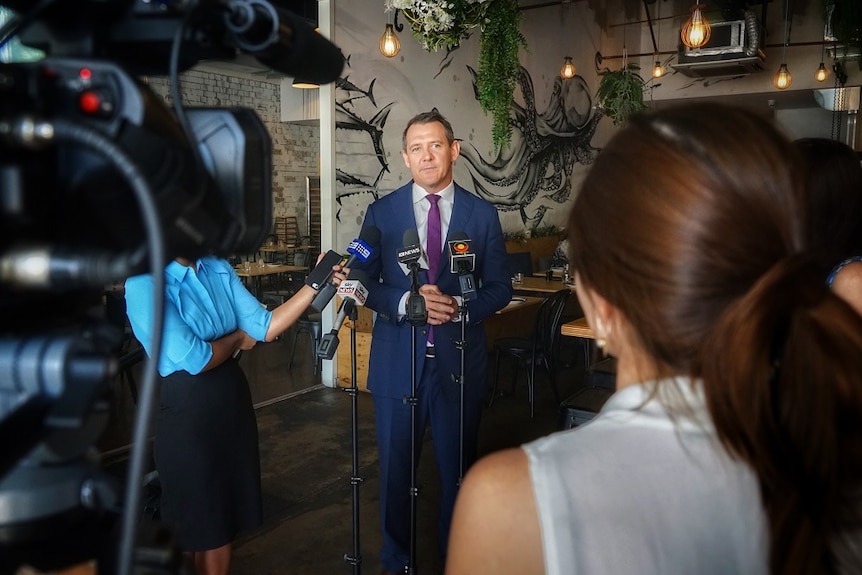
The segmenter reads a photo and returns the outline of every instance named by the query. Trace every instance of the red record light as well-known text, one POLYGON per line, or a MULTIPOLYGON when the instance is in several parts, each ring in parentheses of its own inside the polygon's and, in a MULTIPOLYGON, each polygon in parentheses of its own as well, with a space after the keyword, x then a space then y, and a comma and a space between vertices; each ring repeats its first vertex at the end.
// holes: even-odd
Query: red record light
POLYGON ((89 114, 94 114, 100 111, 102 100, 95 92, 87 91, 80 95, 79 100, 79 104, 82 111, 89 114))
POLYGON ((92 77, 92 71, 88 68, 82 68, 79 72, 79 77, 83 80, 90 80, 92 77))

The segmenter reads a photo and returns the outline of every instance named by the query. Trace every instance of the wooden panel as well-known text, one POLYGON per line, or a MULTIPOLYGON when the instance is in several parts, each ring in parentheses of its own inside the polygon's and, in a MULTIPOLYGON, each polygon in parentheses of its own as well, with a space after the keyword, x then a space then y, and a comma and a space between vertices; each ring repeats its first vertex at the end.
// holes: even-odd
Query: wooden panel
MULTIPOLYGON (((357 315, 356 326, 357 383, 357 387, 363 391, 367 391, 367 381, 372 329, 373 325, 373 312, 368 308, 359 306, 357 315)), ((338 332, 339 344, 337 352, 338 367, 337 374, 338 385, 342 387, 351 387, 351 361, 350 336, 351 320, 346 320, 338 332)), ((341 297, 337 297, 339 307, 341 297)))
MULTIPOLYGON (((336 354, 338 363, 337 379, 339 387, 351 387, 351 372, 352 368, 351 361, 350 330, 345 322, 338 334, 339 344, 336 354)), ((371 339, 371 333, 356 332, 356 352, 357 388, 363 391, 368 391, 367 384, 371 339)))

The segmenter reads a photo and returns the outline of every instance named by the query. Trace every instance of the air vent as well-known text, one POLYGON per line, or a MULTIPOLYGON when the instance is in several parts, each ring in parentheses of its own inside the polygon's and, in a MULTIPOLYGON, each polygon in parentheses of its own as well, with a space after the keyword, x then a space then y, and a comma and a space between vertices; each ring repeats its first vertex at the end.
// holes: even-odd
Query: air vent
POLYGON ((672 68, 687 76, 695 78, 709 78, 742 76, 763 70, 764 55, 760 48, 761 43, 760 39, 761 31, 756 17, 750 9, 745 15, 745 19, 716 23, 712 25, 712 33, 708 43, 699 49, 690 49, 680 43, 677 64, 672 64, 672 68))

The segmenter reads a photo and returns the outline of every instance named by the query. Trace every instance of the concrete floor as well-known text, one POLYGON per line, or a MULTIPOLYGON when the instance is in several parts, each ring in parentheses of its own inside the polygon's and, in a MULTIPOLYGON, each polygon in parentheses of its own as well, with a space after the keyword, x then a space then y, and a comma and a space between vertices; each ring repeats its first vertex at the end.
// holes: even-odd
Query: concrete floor
MULTIPOLYGON (((264 525, 256 531, 242 536, 235 547, 232 575, 378 573, 380 569, 378 555, 381 539, 378 517, 378 477, 373 408, 369 394, 357 393, 359 485, 355 502, 352 484, 352 398, 347 392, 322 386, 318 375, 313 375, 308 338, 300 335, 293 370, 287 370, 293 334, 289 332, 283 340, 261 345, 243 355, 241 362, 251 384, 258 420, 264 501, 264 525), (354 554, 354 502, 358 509, 359 554, 354 554), (344 556, 358 556, 362 561, 356 568, 345 562, 344 556)), ((537 380, 535 417, 530 419, 525 380, 523 373, 514 394, 499 397, 484 413, 480 434, 480 454, 518 445, 558 429, 559 409, 544 376, 537 380)), ((436 545, 436 513, 439 489, 431 439, 427 437, 418 472, 419 494, 417 501, 417 572, 432 575, 443 572, 436 545)), ((119 381, 111 424, 99 443, 108 460, 121 465, 134 405, 126 386, 119 381)), ((583 382, 583 352, 571 344, 564 352, 574 365, 563 369, 558 379, 562 398, 574 393, 583 382)), ((511 371, 504 368, 505 379, 500 385, 508 389, 511 371)))

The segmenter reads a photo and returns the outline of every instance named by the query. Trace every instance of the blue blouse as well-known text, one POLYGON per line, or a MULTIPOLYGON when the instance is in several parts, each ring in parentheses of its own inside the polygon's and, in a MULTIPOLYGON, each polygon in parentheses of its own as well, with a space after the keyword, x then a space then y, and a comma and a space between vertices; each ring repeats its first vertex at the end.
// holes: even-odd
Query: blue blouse
MULTIPOLYGON (((161 355, 159 359, 159 372, 163 377, 182 369, 193 375, 200 373, 212 357, 212 342, 240 328, 258 341, 264 340, 272 315, 245 287, 228 262, 221 259, 208 257, 197 260, 196 271, 173 260, 165 269, 165 311, 161 355)), ((134 334, 149 355, 152 344, 152 274, 146 274, 127 278, 125 285, 127 313, 134 334)))

